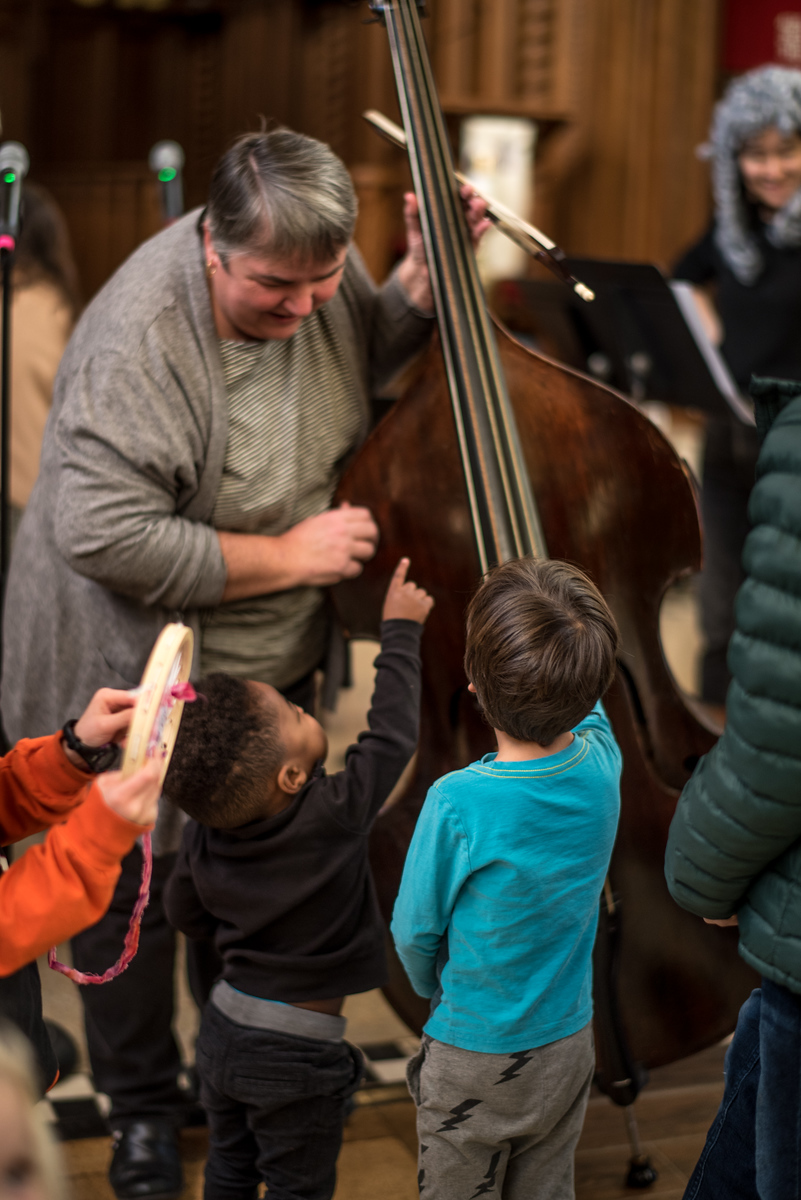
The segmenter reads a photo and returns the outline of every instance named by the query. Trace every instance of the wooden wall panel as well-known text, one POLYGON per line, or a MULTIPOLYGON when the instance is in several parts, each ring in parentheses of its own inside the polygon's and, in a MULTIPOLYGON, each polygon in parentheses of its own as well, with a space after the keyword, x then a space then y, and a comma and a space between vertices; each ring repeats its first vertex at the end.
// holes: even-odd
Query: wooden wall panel
MULTIPOLYGON (((69 192, 74 214, 80 178, 85 179, 90 209, 97 179, 113 165, 136 163, 143 180, 148 149, 158 138, 175 137, 187 152, 185 190, 188 204, 202 203, 213 163, 237 133, 257 127, 261 116, 327 140, 353 170, 363 207, 357 234, 373 269, 380 274, 398 253, 402 231, 398 206, 408 178, 404 156, 376 136, 359 118, 368 105, 398 117, 385 30, 368 22, 368 5, 317 0, 167 0, 160 12, 107 0, 88 8, 70 0, 0 0, 0 99, 5 137, 21 139, 31 152, 33 178, 74 170, 69 192)), ((429 0, 430 19, 424 22, 440 91, 454 135, 463 113, 518 113, 540 121, 535 220, 571 252, 669 261, 703 226, 709 207, 707 168, 694 159, 694 146, 704 138, 717 83, 719 0, 429 0)), ((88 292, 111 260, 92 246, 79 230, 81 269, 88 292)), ((133 197, 126 220, 139 210, 139 182, 120 168, 133 197)), ((117 243, 128 246, 133 226, 117 243)))
POLYGON ((222 40, 221 63, 222 122, 226 142, 239 133, 259 128, 261 118, 280 123, 290 123, 293 92, 299 90, 298 71, 302 40, 300 8, 293 0, 274 0, 269 4, 244 4, 227 16, 222 40))
POLYGON ((17 140, 28 146, 31 135, 30 122, 35 59, 42 33, 40 0, 7 0, 0 7, 0 112, 3 140, 17 140))
POLYGON ((697 160, 694 148, 705 139, 717 84, 719 0, 581 0, 585 42, 582 54, 581 90, 572 127, 576 139, 571 162, 548 191, 547 210, 540 209, 541 220, 548 222, 554 236, 574 253, 633 259, 650 259, 666 264, 704 227, 709 211, 708 167, 697 160))
POLYGON ((569 115, 572 107, 571 87, 566 85, 571 73, 565 73, 558 57, 573 18, 573 0, 444 0, 432 7, 431 36, 432 58, 443 105, 449 112, 490 112, 556 118, 569 115))
POLYGON ((144 241, 162 228, 155 180, 145 163, 113 163, 87 166, 82 168, 58 167, 38 171, 34 177, 50 191, 65 213, 76 259, 81 268, 81 283, 84 301, 90 299, 112 272, 144 241))

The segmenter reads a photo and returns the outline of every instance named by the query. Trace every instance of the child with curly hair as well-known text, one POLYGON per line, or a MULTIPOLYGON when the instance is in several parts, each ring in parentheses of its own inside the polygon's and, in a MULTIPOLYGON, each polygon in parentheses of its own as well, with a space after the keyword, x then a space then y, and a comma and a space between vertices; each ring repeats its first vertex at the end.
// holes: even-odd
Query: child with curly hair
POLYGON ((373 822, 415 751, 419 722, 421 633, 434 600, 406 578, 408 559, 402 559, 386 592, 375 686, 367 729, 347 752, 345 769, 329 777, 322 768, 328 741, 318 721, 268 685, 215 674, 199 681, 198 690, 206 699, 186 710, 165 784, 166 793, 191 817, 165 898, 169 920, 191 938, 214 938, 224 969, 204 1010, 196 1051, 201 1100, 208 1114, 210 1147, 205 1176, 204 1200, 252 1200, 263 1180, 270 1195, 327 1200, 333 1195, 346 1101, 362 1076, 362 1055, 344 1040, 345 1020, 340 1014, 345 995, 377 988, 386 982, 385 935, 368 863, 368 836, 373 822))

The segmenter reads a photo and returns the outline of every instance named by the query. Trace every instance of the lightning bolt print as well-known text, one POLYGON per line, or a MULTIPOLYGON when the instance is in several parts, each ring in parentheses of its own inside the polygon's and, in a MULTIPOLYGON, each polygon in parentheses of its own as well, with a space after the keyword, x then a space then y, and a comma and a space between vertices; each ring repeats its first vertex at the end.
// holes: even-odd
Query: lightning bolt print
POLYGON ((497 1151, 491 1158, 489 1168, 484 1178, 484 1182, 481 1183, 471 1199, 474 1200, 479 1197, 486 1195, 495 1190, 496 1186, 496 1175, 498 1166, 501 1156, 501 1151, 497 1151))
POLYGON ((460 1124, 471 1118, 468 1111, 482 1102, 478 1099, 467 1099, 451 1110, 451 1117, 445 1121, 441 1127, 437 1132, 452 1131, 460 1124))
POLYGON ((524 1052, 519 1052, 508 1056, 514 1061, 501 1073, 501 1077, 496 1081, 495 1086, 508 1082, 517 1077, 525 1065, 531 1061, 534 1056, 524 1052))
MULTIPOLYGON (((418 1190, 422 1193, 425 1181, 425 1169, 421 1167, 418 1173, 418 1190)), ((424 1154, 427 1150, 428 1146, 421 1143, 420 1148, 420 1155, 424 1154)))

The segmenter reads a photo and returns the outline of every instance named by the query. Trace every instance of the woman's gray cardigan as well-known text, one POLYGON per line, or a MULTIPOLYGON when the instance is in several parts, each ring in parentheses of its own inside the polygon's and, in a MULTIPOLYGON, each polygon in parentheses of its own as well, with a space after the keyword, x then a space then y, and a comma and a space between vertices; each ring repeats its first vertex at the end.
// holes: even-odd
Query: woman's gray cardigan
MULTIPOLYGON (((43 445, 40 474, 16 540, 6 598, 2 687, 2 719, 10 740, 49 733, 80 712, 98 686, 135 686, 161 626, 177 617, 198 627, 198 611, 219 604, 227 578, 218 540, 210 523, 224 462, 227 437, 227 400, 205 274, 196 211, 141 246, 104 286, 81 317, 59 369, 43 445)), ((379 292, 372 283, 356 250, 351 250, 340 290, 327 307, 357 388, 366 432, 370 397, 425 342, 433 323, 412 307, 394 276, 379 292)))

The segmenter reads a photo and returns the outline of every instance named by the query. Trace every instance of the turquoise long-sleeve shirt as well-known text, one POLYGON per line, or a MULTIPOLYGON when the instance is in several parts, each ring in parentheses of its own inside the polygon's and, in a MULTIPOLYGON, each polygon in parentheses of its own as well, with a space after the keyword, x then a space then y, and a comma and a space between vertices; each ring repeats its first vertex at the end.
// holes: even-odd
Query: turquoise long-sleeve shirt
POLYGON ((599 899, 612 851, 619 816, 621 755, 600 702, 575 730, 572 744, 558 754, 523 762, 499 762, 494 753, 439 780, 429 790, 409 849, 391 928, 397 949, 415 991, 433 1001, 425 1032, 437 1040, 466 1049, 490 1053, 514 1053, 549 1043, 581 1030, 592 1017, 592 950, 597 927, 599 899))

